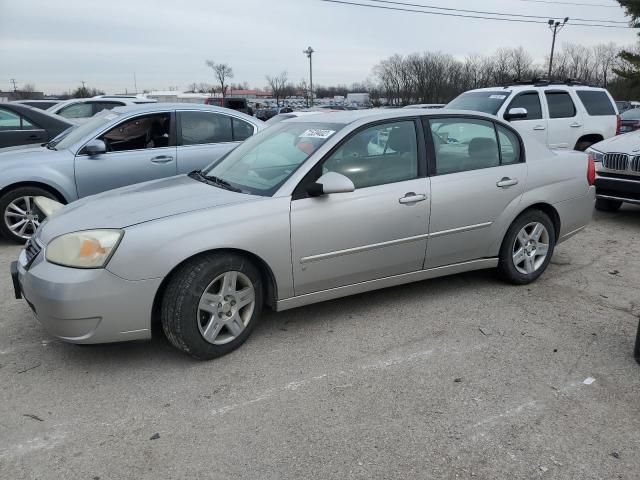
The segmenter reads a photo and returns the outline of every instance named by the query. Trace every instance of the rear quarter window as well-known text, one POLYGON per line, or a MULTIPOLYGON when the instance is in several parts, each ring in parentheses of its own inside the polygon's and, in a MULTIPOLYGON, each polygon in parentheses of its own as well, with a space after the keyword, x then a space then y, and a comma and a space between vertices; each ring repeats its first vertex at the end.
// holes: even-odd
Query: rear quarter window
POLYGON ((576 93, 584 105, 587 112, 590 116, 603 116, 616 115, 615 109, 607 94, 603 91, 594 91, 578 90, 576 93))

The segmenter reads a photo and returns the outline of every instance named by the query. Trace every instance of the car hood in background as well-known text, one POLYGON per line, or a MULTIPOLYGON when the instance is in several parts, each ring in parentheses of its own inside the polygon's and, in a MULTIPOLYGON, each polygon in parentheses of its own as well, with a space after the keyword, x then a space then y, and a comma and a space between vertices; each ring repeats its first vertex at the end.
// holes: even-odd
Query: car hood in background
POLYGON ((606 153, 612 152, 632 154, 640 154, 640 130, 615 136, 592 145, 591 148, 606 153))
POLYGON ((81 199, 66 206, 51 216, 41 230, 39 237, 45 244, 59 235, 76 231, 101 228, 123 228, 133 225, 166 217, 218 206, 262 200, 266 197, 257 196, 229 191, 193 179, 185 175, 182 175, 124 187, 81 199))

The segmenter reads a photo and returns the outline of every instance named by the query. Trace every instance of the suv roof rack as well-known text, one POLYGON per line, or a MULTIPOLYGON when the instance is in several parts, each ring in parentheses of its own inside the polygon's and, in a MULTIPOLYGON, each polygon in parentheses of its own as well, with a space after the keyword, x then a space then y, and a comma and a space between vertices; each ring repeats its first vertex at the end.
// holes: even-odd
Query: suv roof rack
MULTIPOLYGON (((523 79, 515 78, 510 85, 522 85, 545 86, 556 85, 579 86, 588 86, 592 87, 595 85, 590 85, 576 79, 570 78, 563 80, 550 80, 545 78, 535 77, 531 79, 523 79)), ((506 89, 509 86, 505 86, 506 89)))

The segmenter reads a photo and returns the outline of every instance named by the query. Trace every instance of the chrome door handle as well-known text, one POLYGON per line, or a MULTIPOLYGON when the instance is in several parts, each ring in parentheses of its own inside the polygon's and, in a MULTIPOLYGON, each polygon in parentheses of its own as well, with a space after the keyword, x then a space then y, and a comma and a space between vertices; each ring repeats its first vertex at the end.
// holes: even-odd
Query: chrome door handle
POLYGON ((581 127, 581 124, 577 122, 575 122, 571 124, 570 123, 570 127, 577 128, 577 127, 581 127))
POLYGON ((160 155, 162 156, 158 156, 151 158, 151 162, 154 163, 162 164, 171 162, 173 160, 173 156, 172 156, 160 155))
POLYGON ((533 127, 533 130, 545 130, 545 126, 541 125, 537 125, 533 127))
POLYGON ((423 201, 427 198, 425 194, 416 194, 413 192, 409 192, 403 197, 399 199, 399 203, 402 204, 409 204, 416 203, 422 201, 423 201))
POLYGON ((512 179, 508 177, 503 177, 501 180, 496 183, 496 186, 502 188, 516 185, 518 184, 518 180, 516 178, 512 179))

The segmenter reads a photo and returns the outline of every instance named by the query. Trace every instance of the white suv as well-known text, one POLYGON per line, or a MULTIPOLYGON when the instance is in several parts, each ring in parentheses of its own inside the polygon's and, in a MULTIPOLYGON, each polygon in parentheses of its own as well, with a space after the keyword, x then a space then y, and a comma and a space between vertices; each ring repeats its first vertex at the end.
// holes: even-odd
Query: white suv
POLYGON ((574 82, 556 83, 541 81, 534 83, 518 83, 510 86, 478 89, 465 92, 449 103, 446 108, 461 110, 479 111, 492 114, 510 121, 516 129, 529 133, 551 148, 569 148, 583 151, 591 145, 615 135, 619 133, 620 120, 615 103, 606 89, 586 86, 574 82))

